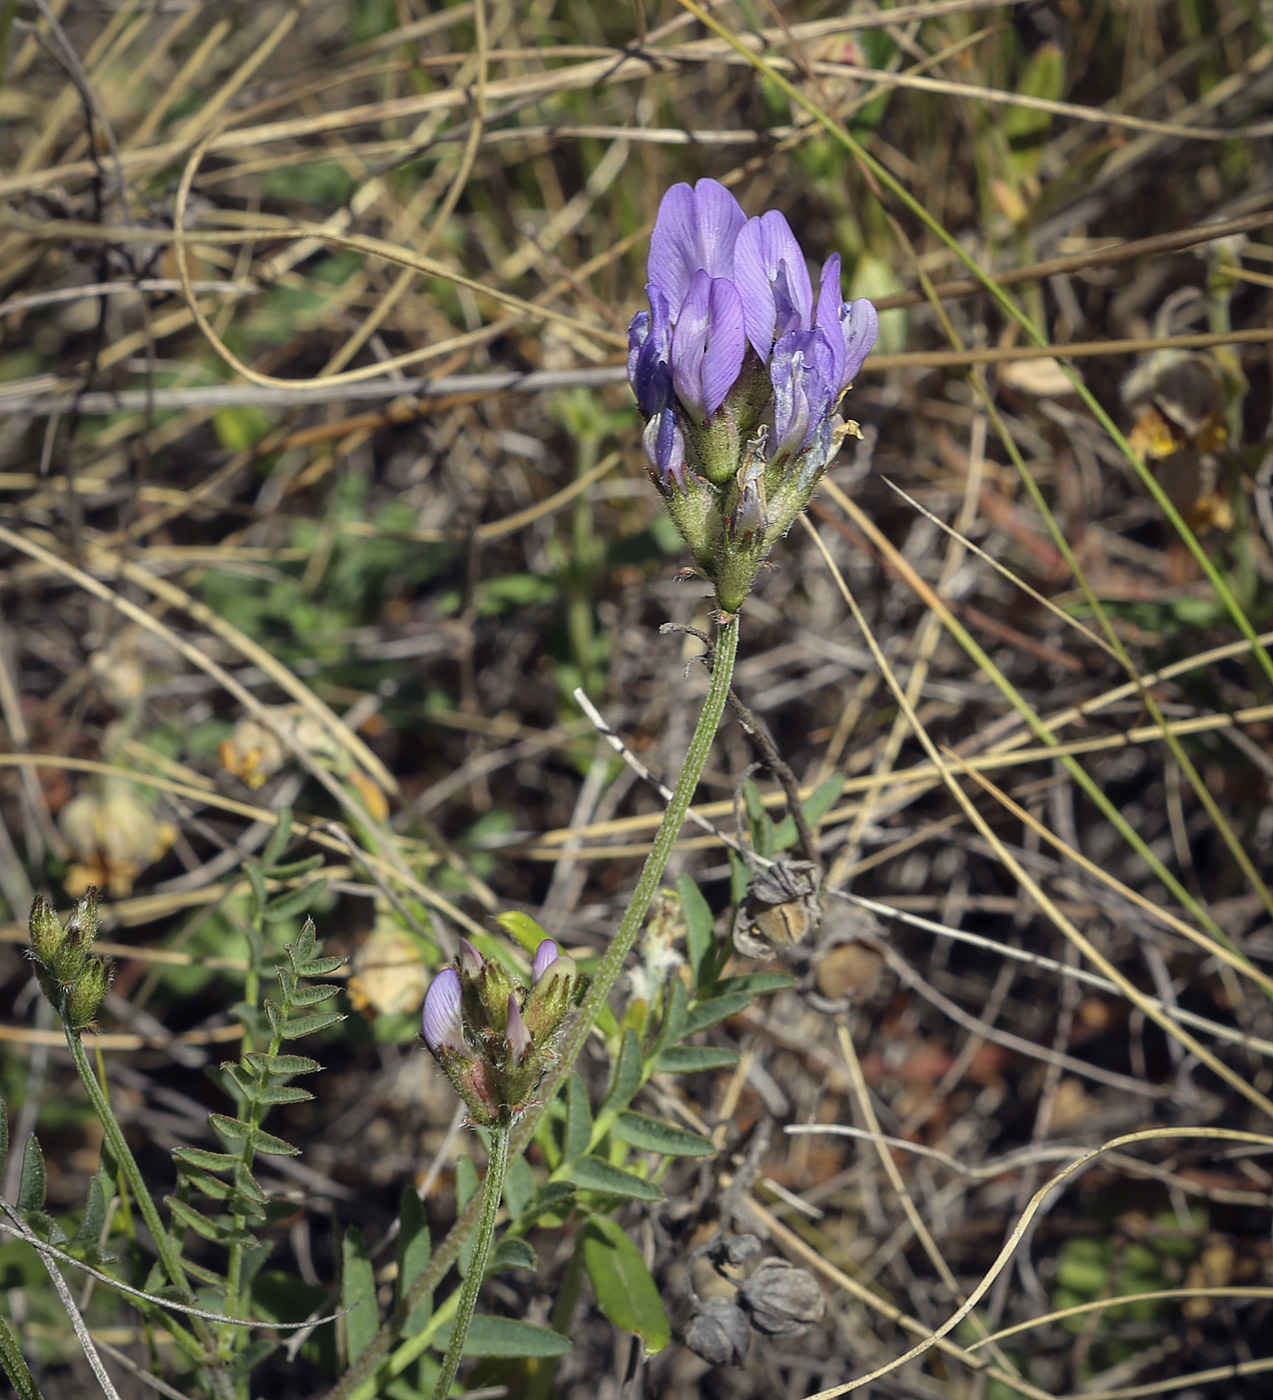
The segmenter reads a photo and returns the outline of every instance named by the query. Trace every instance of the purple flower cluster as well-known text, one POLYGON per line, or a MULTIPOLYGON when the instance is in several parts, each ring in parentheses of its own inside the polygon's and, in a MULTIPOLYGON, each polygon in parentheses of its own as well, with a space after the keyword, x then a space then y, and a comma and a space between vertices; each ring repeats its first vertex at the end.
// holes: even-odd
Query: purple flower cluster
POLYGON ((574 962, 561 954, 552 938, 541 941, 533 959, 529 989, 514 981, 497 961, 484 958, 472 944, 462 939, 457 966, 439 971, 426 992, 422 1016, 422 1035, 426 1045, 468 1106, 475 1122, 486 1127, 515 1114, 526 1102, 543 1073, 556 1034, 573 1001, 578 975, 574 962))
POLYGON ((821 271, 816 298, 803 253, 783 215, 775 210, 749 220, 735 198, 715 180, 672 187, 662 199, 647 258, 650 310, 637 313, 630 324, 628 374, 646 425, 643 441, 655 481, 705 573, 720 585, 720 544, 709 516, 720 516, 727 540, 770 543, 788 528, 849 430, 835 410, 876 339, 879 318, 868 300, 842 301, 839 255, 829 256, 821 271), (702 494, 705 485, 715 489, 714 501, 679 499, 702 494))
POLYGON ((662 480, 683 483, 687 462, 681 416, 703 425, 717 413, 743 377, 748 350, 754 353, 756 366, 767 369, 774 400, 774 422, 768 457, 798 453, 821 431, 873 345, 879 321, 869 300, 841 301, 839 254, 831 254, 822 269, 816 301, 803 254, 784 216, 775 210, 749 220, 731 193, 713 179, 674 186, 663 198, 651 239, 647 290, 652 310, 636 314, 629 331, 629 376, 642 412, 647 419, 646 449, 662 480))

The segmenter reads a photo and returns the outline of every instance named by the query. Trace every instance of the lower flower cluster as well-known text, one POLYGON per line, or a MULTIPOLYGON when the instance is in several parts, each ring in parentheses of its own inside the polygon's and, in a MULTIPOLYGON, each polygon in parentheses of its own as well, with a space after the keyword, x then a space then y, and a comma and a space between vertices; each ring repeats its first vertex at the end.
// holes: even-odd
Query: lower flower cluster
POLYGON ((533 959, 529 989, 513 979, 498 961, 484 958, 471 943, 462 939, 456 966, 442 970, 430 984, 423 1005, 422 1032, 425 1044, 466 1104, 474 1124, 487 1127, 511 1120, 528 1102, 548 1066, 559 1031, 579 989, 579 975, 573 960, 561 954, 551 938, 541 942, 533 959))
POLYGON ((802 251, 783 215, 774 210, 749 220, 732 195, 717 181, 706 179, 670 188, 661 204, 651 239, 647 288, 651 310, 637 313, 630 326, 628 374, 646 425, 643 440, 654 480, 703 575, 715 584, 720 607, 731 613, 740 606, 774 543, 788 530, 854 425, 839 415, 840 402, 876 339, 879 318, 869 300, 841 301, 839 255, 832 255, 823 266, 816 299, 802 251))

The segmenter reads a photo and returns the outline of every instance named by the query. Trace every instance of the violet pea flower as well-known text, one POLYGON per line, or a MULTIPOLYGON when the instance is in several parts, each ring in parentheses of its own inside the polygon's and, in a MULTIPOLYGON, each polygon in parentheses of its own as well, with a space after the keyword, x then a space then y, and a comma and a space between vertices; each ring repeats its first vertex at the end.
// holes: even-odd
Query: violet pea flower
POLYGON ((531 970, 531 984, 533 988, 538 983, 550 965, 559 958, 559 950, 555 941, 550 938, 544 940, 539 944, 533 959, 531 970))
POLYGON ((424 1001, 422 1017, 422 1034, 427 1046, 435 1055, 443 1049, 467 1054, 463 1032, 461 983, 458 972, 453 968, 447 968, 437 974, 428 987, 424 1001))

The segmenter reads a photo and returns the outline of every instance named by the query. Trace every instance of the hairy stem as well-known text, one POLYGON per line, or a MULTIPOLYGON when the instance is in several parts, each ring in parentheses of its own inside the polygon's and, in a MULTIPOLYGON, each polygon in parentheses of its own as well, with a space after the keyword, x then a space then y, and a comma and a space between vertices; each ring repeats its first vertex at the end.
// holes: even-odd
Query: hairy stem
POLYGON ((500 1121, 491 1130, 491 1144, 472 1256, 462 1286, 450 1339, 431 1400, 446 1400, 461 1358, 489 1258, 509 1160, 511 1125, 507 1110, 503 1111, 500 1121))
MULTIPOLYGON (((520 1119, 509 1146, 510 1160, 517 1160, 567 1075, 617 979, 660 882, 707 759, 726 703, 737 651, 739 622, 736 616, 720 625, 710 686, 686 755, 685 763, 626 912, 560 1048, 559 1057, 537 1092, 537 1103, 520 1119)), ((365 1384, 395 1343, 410 1312, 436 1288, 475 1223, 480 1206, 476 1196, 458 1218, 409 1292, 354 1365, 328 1393, 324 1400, 350 1400, 350 1396, 375 1393, 365 1384)))
MULTIPOLYGON (((195 1299, 184 1269, 180 1253, 164 1224, 116 1117, 89 1063, 79 1033, 70 1029, 64 1019, 64 1032, 74 1063, 94 1110, 103 1126, 106 1138, 152 1236, 163 1268, 184 1302, 193 1304, 195 1299)), ((226 1400, 233 1396, 233 1388, 224 1372, 215 1363, 215 1345, 206 1322, 192 1317, 192 1324, 208 1352, 205 1364, 215 1393, 226 1400)))

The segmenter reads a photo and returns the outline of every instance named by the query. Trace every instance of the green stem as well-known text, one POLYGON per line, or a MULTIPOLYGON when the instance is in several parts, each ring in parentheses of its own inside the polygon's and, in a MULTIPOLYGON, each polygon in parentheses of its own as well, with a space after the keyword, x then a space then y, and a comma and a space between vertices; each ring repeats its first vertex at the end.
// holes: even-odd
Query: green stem
POLYGON ((20 1349, 5 1320, 0 1316, 0 1364, 7 1375, 18 1400, 43 1400, 20 1349))
POLYGON ((450 1339, 431 1400, 446 1400, 459 1365, 489 1258, 509 1160, 511 1125, 507 1110, 503 1110, 500 1121, 490 1130, 491 1144, 472 1256, 462 1286, 450 1339))
MULTIPOLYGON (((623 919, 594 976, 587 995, 572 1022, 556 1062, 536 1093, 537 1102, 521 1118, 509 1144, 510 1157, 515 1161, 526 1146, 573 1065, 617 979, 660 882, 701 776, 726 704, 737 652, 739 623, 736 616, 719 627, 709 690, 686 754, 685 763, 623 919)), ((324 1400, 347 1400, 363 1386, 395 1342, 407 1317, 421 1300, 433 1292, 476 1220, 479 1206, 476 1196, 458 1218, 409 1292, 360 1357, 328 1393, 324 1400)))
MULTIPOLYGON (((195 1299, 186 1276, 180 1253, 165 1226, 108 1100, 90 1066, 79 1033, 71 1030, 64 1020, 64 1032, 74 1063, 94 1110, 102 1124, 107 1140, 152 1236, 163 1268, 184 1303, 193 1304, 195 1299)), ((234 1392, 229 1379, 215 1361, 215 1346, 206 1321, 192 1316, 191 1324, 208 1352, 203 1362, 216 1394, 223 1400, 230 1400, 234 1392)))

